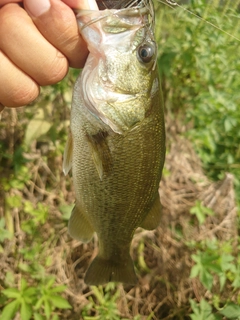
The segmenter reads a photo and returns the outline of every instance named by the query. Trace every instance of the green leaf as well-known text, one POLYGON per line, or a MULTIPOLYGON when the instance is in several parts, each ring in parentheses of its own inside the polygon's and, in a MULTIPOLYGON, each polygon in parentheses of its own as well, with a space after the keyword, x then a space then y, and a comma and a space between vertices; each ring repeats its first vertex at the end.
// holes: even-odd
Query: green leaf
POLYGON ((190 302, 193 313, 190 316, 192 320, 220 320, 219 316, 212 313, 212 309, 211 305, 206 301, 207 300, 201 299, 199 306, 194 300, 190 299, 190 302))
POLYGON ((23 278, 21 278, 21 292, 23 292, 27 287, 27 281, 23 278))
POLYGON ((225 309, 220 310, 219 313, 230 319, 238 319, 240 316, 240 306, 233 303, 231 303, 227 304, 224 308, 225 309))
POLYGON ((63 292, 65 291, 66 287, 65 285, 61 285, 56 287, 55 287, 51 289, 51 291, 52 293, 63 292))
POLYGON ((6 239, 10 239, 14 236, 13 235, 9 230, 5 229, 5 220, 6 219, 2 218, 0 220, 0 243, 4 241, 6 239))
POLYGON ((196 204, 196 206, 191 208, 190 211, 191 214, 195 214, 198 220, 200 225, 204 223, 205 220, 205 216, 200 207, 196 204))
POLYGON ((221 267, 217 264, 219 256, 219 255, 211 253, 198 251, 197 254, 193 254, 191 257, 196 263, 196 265, 192 268, 190 276, 193 277, 197 277, 195 276, 199 275, 200 280, 205 287, 210 291, 213 283, 213 276, 210 272, 215 272, 216 274, 221 275, 222 273, 221 267))
POLYGON ((211 313, 212 309, 212 308, 209 304, 205 299, 201 299, 200 304, 200 308, 202 312, 203 312, 205 316, 207 316, 211 313))
POLYGON ((232 270, 234 258, 231 254, 223 253, 222 252, 220 259, 222 270, 232 270))
POLYGON ((51 315, 52 309, 52 308, 49 301, 45 299, 44 302, 44 309, 47 320, 49 320, 51 315))
POLYGON ((28 320, 31 318, 33 312, 32 309, 31 305, 28 304, 23 300, 21 304, 21 308, 20 312, 21 316, 21 319, 28 320))
POLYGON ((0 229, 3 228, 4 228, 5 224, 5 220, 6 219, 2 218, 0 220, 0 229))
POLYGON ((220 291, 222 291, 225 285, 226 281, 227 277, 226 279, 226 274, 225 273, 221 273, 219 276, 220 287, 220 291))
POLYGON ((194 278, 197 277, 200 272, 201 269, 200 269, 198 265, 194 265, 191 270, 190 274, 190 278, 194 278))
POLYGON ((63 220, 67 220, 67 222, 70 218, 72 210, 73 210, 74 204, 72 205, 63 204, 61 205, 60 205, 59 209, 62 214, 62 218, 63 220))
POLYGON ((20 305, 20 302, 17 300, 15 300, 11 302, 3 308, 3 311, 1 315, 1 319, 8 320, 12 320, 18 309, 20 305))
POLYGON ((240 257, 239 255, 237 262, 237 267, 235 267, 234 274, 234 280, 232 284, 234 288, 240 288, 240 257))
POLYGON ((34 297, 34 294, 35 296, 37 292, 37 288, 31 287, 30 287, 25 290, 24 291, 24 296, 27 297, 28 296, 32 298, 34 297))
POLYGON ((25 132, 25 141, 24 141, 26 145, 30 145, 35 139, 37 139, 42 136, 48 132, 52 125, 52 122, 51 122, 47 120, 47 116, 45 113, 43 108, 39 108, 34 116, 28 123, 28 125, 25 132))
POLYGON ((22 271, 30 273, 32 270, 30 265, 26 263, 20 262, 18 266, 21 271, 22 269, 22 271))
POLYGON ((17 195, 14 195, 6 197, 6 201, 7 205, 11 208, 18 208, 20 207, 22 203, 22 199, 21 196, 17 195))
POLYGON ((211 290, 213 282, 213 277, 208 271, 204 270, 203 269, 200 275, 200 280, 205 287, 209 290, 211 290))
POLYGON ((222 273, 222 270, 220 266, 214 263, 211 264, 210 262, 210 264, 206 264, 206 266, 209 270, 214 272, 219 275, 222 273))
POLYGON ((235 278, 232 284, 233 287, 236 288, 240 288, 240 270, 239 273, 236 273, 235 278))
POLYGON ((2 293, 8 297, 9 298, 19 298, 21 295, 18 289, 14 288, 7 288, 9 289, 2 290, 2 293))
POLYGON ((51 277, 49 281, 47 283, 46 288, 48 289, 52 287, 52 286, 55 282, 55 277, 51 277))
POLYGON ((25 201, 24 204, 24 212, 29 213, 27 214, 31 214, 34 209, 33 204, 29 201, 25 201))
POLYGON ((34 313, 33 317, 34 315, 34 320, 44 320, 44 317, 38 313, 34 313))
POLYGON ((193 214, 195 214, 198 220, 200 225, 204 223, 205 220, 207 215, 211 215, 210 216, 214 215, 214 213, 211 209, 204 206, 202 204, 200 201, 196 201, 195 206, 190 209, 190 213, 193 214))
POLYGON ((13 287, 14 285, 15 280, 14 275, 14 273, 10 271, 8 271, 5 276, 5 280, 4 282, 7 288, 8 287, 13 287))
POLYGON ((51 302, 54 306, 55 307, 63 309, 68 309, 72 308, 71 306, 66 299, 65 299, 60 296, 54 295, 50 295, 49 297, 49 301, 51 301, 51 302))
POLYGON ((34 307, 35 311, 36 310, 40 309, 43 303, 44 303, 44 299, 42 296, 37 302, 34 307))

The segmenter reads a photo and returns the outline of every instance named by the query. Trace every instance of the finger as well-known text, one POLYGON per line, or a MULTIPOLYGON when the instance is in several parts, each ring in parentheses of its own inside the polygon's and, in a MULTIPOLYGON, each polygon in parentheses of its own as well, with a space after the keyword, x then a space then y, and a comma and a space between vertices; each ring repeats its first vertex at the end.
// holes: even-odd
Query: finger
POLYGON ((38 30, 25 10, 18 5, 12 3, 6 5, 0 9, 0 48, 9 58, 9 59, 25 73, 31 77, 40 85, 46 85, 58 82, 65 76, 68 70, 68 64, 67 60, 59 50, 58 50, 47 41, 38 30))
POLYGON ((88 10, 86 9, 94 10, 98 10, 98 8, 97 4, 95 0, 61 0, 65 3, 72 8, 83 10, 88 10))
POLYGON ((0 7, 6 4, 10 3, 14 3, 23 2, 21 0, 0 0, 0 7))
POLYGON ((8 107, 12 107, 23 106, 31 102, 36 99, 39 94, 39 86, 29 77, 25 74, 19 69, 0 51, 0 63, 1 67, 0 82, 0 105, 4 105, 8 107))
POLYGON ((46 0, 39 1, 33 0, 24 0, 24 6, 27 11, 32 18, 35 24, 44 37, 65 56, 67 57, 70 66, 78 68, 83 66, 85 62, 88 52, 87 47, 84 41, 80 35, 77 24, 76 18, 71 8, 61 1, 57 0, 52 0, 49 2, 46 0))

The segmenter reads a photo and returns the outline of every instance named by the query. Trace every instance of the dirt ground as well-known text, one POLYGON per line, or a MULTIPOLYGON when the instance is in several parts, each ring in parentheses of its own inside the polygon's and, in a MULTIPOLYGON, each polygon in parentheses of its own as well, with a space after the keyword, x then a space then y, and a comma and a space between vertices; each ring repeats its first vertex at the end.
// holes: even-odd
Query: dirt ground
MULTIPOLYGON (((163 208, 161 225, 154 231, 137 230, 132 242, 131 253, 136 267, 139 283, 133 287, 129 286, 117 285, 120 293, 117 303, 120 316, 130 319, 139 314, 143 320, 148 319, 162 320, 171 319, 190 319, 191 308, 189 302, 189 297, 198 301, 203 297, 208 298, 210 293, 201 284, 197 278, 190 278, 190 271, 193 265, 192 255, 196 250, 196 245, 191 247, 191 242, 199 243, 203 240, 216 238, 221 241, 235 238, 237 243, 236 207, 233 184, 233 177, 228 173, 222 181, 216 182, 210 181, 204 173, 201 164, 191 143, 178 133, 179 128, 167 118, 167 153, 163 177, 160 186, 160 195, 163 208), (190 210, 198 200, 202 201, 203 205, 213 210, 216 215, 207 217, 206 221, 200 226, 195 216, 190 214, 190 210)), ((52 218, 42 227, 43 245, 54 233, 58 239, 50 245, 47 254, 52 257, 52 264, 46 269, 47 273, 56 275, 57 284, 67 284, 66 297, 73 306, 73 310, 62 310, 61 319, 82 319, 81 312, 89 303, 89 297, 94 297, 92 288, 85 285, 83 278, 90 261, 97 252, 97 240, 96 236, 89 244, 83 244, 71 239, 67 232, 67 224, 62 219, 62 215, 59 209, 60 198, 64 198, 66 202, 70 204, 74 202, 74 194, 71 179, 65 178, 61 172, 62 160, 61 154, 45 160, 44 150, 34 143, 30 152, 24 156, 31 160, 27 165, 32 178, 22 191, 11 189, 11 194, 20 194, 24 200, 29 200, 33 203, 43 202, 49 206, 52 218)), ((6 272, 10 270, 16 275, 16 280, 21 277, 17 265, 19 261, 14 260, 11 249, 13 245, 19 250, 28 244, 24 233, 21 229, 21 212, 16 207, 12 212, 15 237, 10 241, 5 242, 4 250, 0 255, 1 272, 0 277, 0 284, 3 283, 6 272)), ((21 138, 21 123, 14 123, 6 124, 10 111, 3 116, 3 125, 0 129, 1 138, 10 141, 13 134, 14 141, 21 138)), ((8 195, 1 189, 0 217, 4 216, 4 198, 8 195)), ((5 165, 5 172, 1 172, 1 176, 6 176, 12 169, 8 163, 3 161, 2 165, 5 165)), ((97 314, 94 309, 89 313, 93 316, 97 314)), ((218 286, 215 282, 213 291, 218 290, 218 286)))

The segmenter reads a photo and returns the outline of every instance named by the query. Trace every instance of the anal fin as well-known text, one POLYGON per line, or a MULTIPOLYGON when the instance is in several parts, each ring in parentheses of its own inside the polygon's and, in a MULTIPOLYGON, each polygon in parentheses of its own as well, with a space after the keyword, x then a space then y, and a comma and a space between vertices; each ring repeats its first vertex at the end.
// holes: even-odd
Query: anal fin
POLYGON ((71 237, 77 240, 84 242, 89 242, 93 236, 94 232, 94 230, 87 217, 76 204, 74 208, 73 208, 71 216, 68 225, 68 230, 71 237))
POLYGON ((140 226, 141 227, 148 230, 152 230, 156 228, 157 228, 160 223, 161 215, 161 206, 160 199, 159 195, 158 195, 154 202, 152 207, 149 212, 145 218, 142 222, 140 226))

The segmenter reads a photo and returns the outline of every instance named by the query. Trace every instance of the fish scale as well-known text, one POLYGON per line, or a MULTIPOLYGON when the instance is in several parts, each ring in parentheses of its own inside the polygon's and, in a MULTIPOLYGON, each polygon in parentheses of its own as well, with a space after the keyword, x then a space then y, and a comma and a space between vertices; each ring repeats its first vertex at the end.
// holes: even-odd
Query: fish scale
POLYGON ((132 260, 129 253, 131 241, 135 230, 140 226, 150 230, 156 228, 160 222, 161 208, 158 190, 165 156, 165 136, 163 106, 156 63, 156 47, 153 34, 146 20, 150 12, 146 8, 145 2, 143 7, 120 10, 112 10, 80 12, 77 17, 79 21, 80 30, 89 47, 90 54, 85 66, 75 85, 71 113, 71 130, 64 154, 64 171, 66 175, 71 167, 73 178, 76 199, 76 203, 69 222, 69 232, 72 237, 84 242, 90 241, 95 231, 98 237, 99 247, 98 254, 90 265, 86 273, 85 282, 92 285, 97 285, 112 281, 118 281, 130 284, 135 284, 137 280, 132 260), (114 29, 114 37, 106 47, 104 42, 111 33, 112 21, 116 22, 114 29), (145 46, 149 57, 141 56, 140 46, 145 46), (130 28, 123 31, 126 21, 130 28), (128 44, 123 44, 121 39, 127 40, 129 35, 128 44), (102 78, 110 79, 107 84, 102 78), (118 49, 120 42, 122 46, 120 52, 118 49), (88 34, 95 35, 94 37, 89 38, 88 34), (102 34, 103 42, 99 41, 102 34), (123 39, 121 32, 125 33, 123 39), (88 86, 95 83, 93 87, 88 86))

